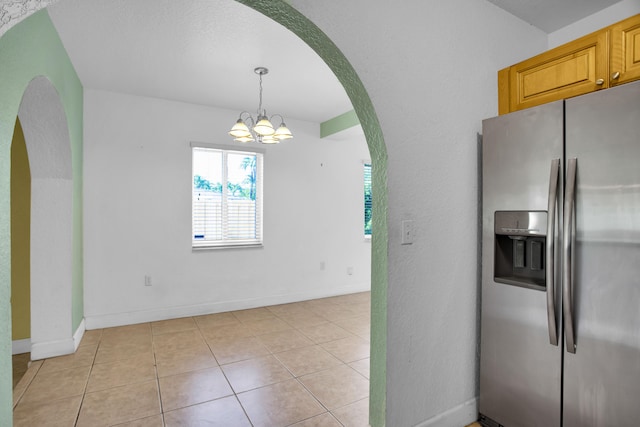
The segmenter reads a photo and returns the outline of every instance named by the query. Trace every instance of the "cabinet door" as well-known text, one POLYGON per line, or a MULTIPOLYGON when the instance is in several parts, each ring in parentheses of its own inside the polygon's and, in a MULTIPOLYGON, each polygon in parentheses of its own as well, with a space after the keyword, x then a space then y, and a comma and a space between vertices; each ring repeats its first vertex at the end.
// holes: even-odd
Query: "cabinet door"
POLYGON ((568 98, 608 87, 608 30, 591 34, 522 62, 511 67, 509 74, 510 111, 516 111, 556 100, 568 98))
POLYGON ((640 79, 640 15, 636 15, 613 26, 611 30, 611 86, 616 85, 640 79))

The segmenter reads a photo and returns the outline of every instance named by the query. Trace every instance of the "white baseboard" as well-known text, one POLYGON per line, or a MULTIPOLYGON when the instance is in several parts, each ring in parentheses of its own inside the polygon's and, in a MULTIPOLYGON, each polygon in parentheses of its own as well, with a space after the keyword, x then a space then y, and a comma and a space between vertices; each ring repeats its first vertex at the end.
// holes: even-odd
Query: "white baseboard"
POLYGON ((74 346, 74 352, 76 351, 80 343, 86 329, 85 328, 85 321, 83 318, 73 336, 74 346))
POLYGON ((64 339, 32 343, 31 348, 31 361, 71 354, 75 352, 74 340, 72 336, 64 339))
POLYGON ((71 340, 66 339, 42 342, 32 344, 30 339, 16 340, 12 342, 12 355, 26 353, 31 353, 31 360, 38 360, 46 358, 59 356, 74 353, 77 349, 84 334, 85 330, 85 323, 83 319, 73 336, 71 340))
POLYGON ((59 340, 55 340, 33 343, 31 346, 31 360, 39 360, 47 358, 60 356, 75 353, 79 345, 85 331, 85 321, 83 319, 78 327, 72 337, 59 340))
POLYGON ((478 420, 478 400, 477 397, 470 400, 448 410, 417 425, 416 427, 459 427, 468 425, 478 420))
POLYGON ((12 355, 19 354, 27 353, 31 352, 31 341, 28 337, 28 339, 16 340, 12 341, 12 355))
POLYGON ((273 305, 281 304, 353 293, 370 291, 370 284, 356 286, 338 290, 320 291, 281 295, 267 297, 221 302, 213 302, 188 306, 166 307, 155 309, 131 312, 95 315, 85 315, 85 321, 84 326, 89 330, 171 319, 185 317, 201 315, 273 305))

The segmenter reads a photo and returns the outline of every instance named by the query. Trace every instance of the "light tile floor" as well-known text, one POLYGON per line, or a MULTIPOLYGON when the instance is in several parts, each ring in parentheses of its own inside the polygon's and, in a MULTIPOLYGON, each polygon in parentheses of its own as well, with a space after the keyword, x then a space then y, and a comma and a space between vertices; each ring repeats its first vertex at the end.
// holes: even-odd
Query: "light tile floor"
POLYGON ((368 292, 289 304, 126 326, 86 332, 76 354, 33 362, 14 390, 14 426, 127 426, 131 427, 180 426, 264 426, 331 427, 368 426, 370 297, 368 292))
POLYGON ((15 388, 21 378, 23 377, 27 370, 29 364, 30 358, 30 353, 24 353, 20 354, 12 355, 13 379, 13 387, 15 388))

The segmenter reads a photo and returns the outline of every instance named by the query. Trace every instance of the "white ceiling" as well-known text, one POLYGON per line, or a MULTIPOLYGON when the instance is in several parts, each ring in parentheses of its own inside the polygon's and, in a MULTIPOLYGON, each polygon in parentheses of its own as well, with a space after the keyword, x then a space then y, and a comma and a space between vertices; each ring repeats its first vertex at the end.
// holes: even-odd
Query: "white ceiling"
MULTIPOLYGON (((213 106, 235 110, 255 112, 258 104, 258 78, 252 70, 259 65, 271 69, 264 79, 264 106, 269 114, 279 113, 285 117, 321 123, 353 108, 340 83, 322 60, 301 40, 279 24, 234 0, 135 0, 63 0, 49 6, 49 13, 85 87, 213 106)), ((488 0, 548 33, 620 1, 616 0, 488 0)))
POLYGON ((85 87, 220 107, 255 112, 258 106, 258 77, 253 71, 256 66, 265 66, 271 71, 263 77, 263 105, 269 114, 279 113, 285 117, 317 122, 326 121, 353 108, 342 86, 324 62, 303 41, 279 24, 252 9, 232 0, 183 0, 179 1, 137 0, 63 0, 49 6, 49 13, 85 87))

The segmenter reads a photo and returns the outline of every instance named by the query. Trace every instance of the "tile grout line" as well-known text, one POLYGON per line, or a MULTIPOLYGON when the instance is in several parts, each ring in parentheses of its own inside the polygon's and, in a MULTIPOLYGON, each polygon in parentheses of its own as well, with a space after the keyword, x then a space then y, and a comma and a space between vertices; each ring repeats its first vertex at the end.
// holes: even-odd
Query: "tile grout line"
POLYGON ((92 359, 89 371, 80 402, 76 416, 74 426, 77 426, 78 422, 79 422, 80 416, 87 392, 88 385, 91 377, 91 374, 95 365, 95 361, 97 356, 98 351, 100 347, 102 339, 102 333, 99 341, 92 359))
MULTIPOLYGON (((204 336, 200 327, 200 326, 194 317, 194 322, 201 336, 215 360, 218 368, 224 377, 231 391, 233 396, 244 413, 246 418, 252 427, 255 426, 246 410, 242 404, 235 389, 228 378, 226 372, 222 368, 214 352, 209 343, 204 336)), ((221 399, 232 395, 220 397, 216 399, 212 399, 211 401, 221 399)), ((204 403, 203 402, 196 404, 190 406, 193 406, 204 403)))
POLYGON ((236 392, 235 394, 235 391, 233 396, 234 396, 237 402, 245 415, 251 426, 254 426, 254 424, 250 417, 249 416, 246 409, 240 400, 236 392))
POLYGON ((157 362, 158 364, 155 349, 155 344, 153 338, 153 329, 151 333, 152 337, 152 351, 153 355, 154 365, 155 378, 158 392, 158 396, 160 408, 160 414, 162 419, 163 427, 166 423, 164 417, 164 410, 162 398, 162 392, 160 384, 160 380, 158 371, 157 362))
MULTIPOLYGON (((350 369, 354 371, 368 381, 370 380, 365 377, 350 366, 345 362, 337 357, 321 345, 336 340, 330 340, 321 342, 317 342, 295 326, 283 319, 276 313, 270 310, 269 310, 276 318, 284 322, 293 328, 291 329, 300 332, 304 336, 312 342, 309 346, 317 346, 325 351, 341 363, 337 366, 345 366, 350 369)), ((282 365, 303 388, 325 411, 324 413, 327 413, 341 425, 344 426, 336 417, 331 410, 322 403, 314 393, 309 390, 306 386, 300 379, 302 376, 298 377, 286 366, 282 362, 277 356, 277 354, 267 347, 267 350, 269 350, 270 355, 274 356, 278 362, 282 365)), ((335 326, 346 331, 349 335, 349 337, 353 337, 362 338, 357 335, 347 330, 333 321, 317 313, 314 313, 325 319, 327 324, 330 324, 335 326)), ((312 373, 313 374, 331 369, 332 368, 326 368, 312 373)), ((254 390, 270 386, 271 384, 255 388, 254 390)), ((259 339, 257 334, 252 329, 253 336, 259 339)), ((352 404, 358 401, 349 403, 339 408, 345 407, 352 404)), ((236 316, 239 322, 245 324, 242 320, 236 316)), ((304 420, 300 420, 289 425, 293 425, 304 420)), ((273 384, 281 382, 288 381, 289 380, 282 380, 284 381, 279 381, 273 384)), ((235 393, 237 399, 239 400, 237 393, 235 393)), ((244 411, 244 408, 240 402, 240 404, 244 411)), ((235 313, 231 313, 235 316, 235 313)), ((318 414, 314 416, 322 415, 318 414)), ((226 379, 226 373, 225 376, 226 379)))
MULTIPOLYGON (((15 409, 22 400, 24 396, 39 372, 44 364, 44 360, 40 363, 32 377, 28 380, 28 382, 25 386, 20 396, 17 400, 13 405, 13 409, 11 410, 15 410, 15 409)), ((16 387, 20 385, 22 381, 25 377, 26 373, 18 383, 16 387)))

